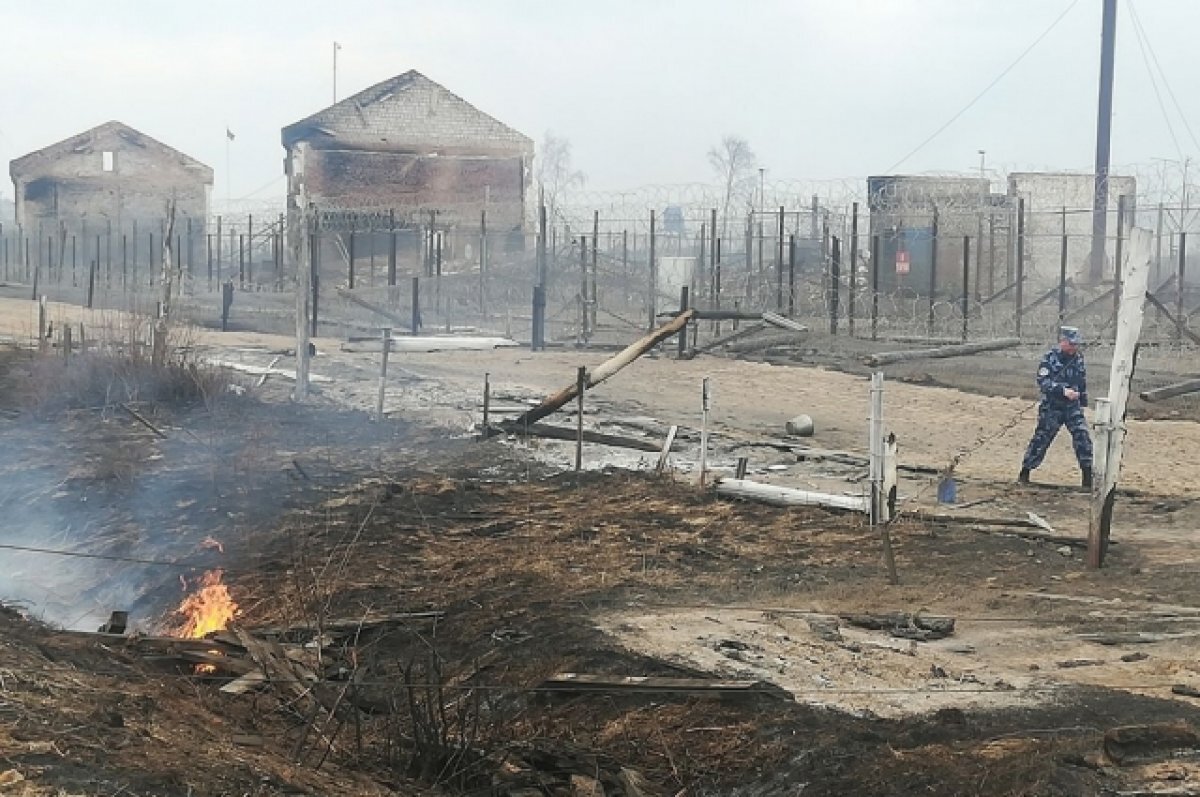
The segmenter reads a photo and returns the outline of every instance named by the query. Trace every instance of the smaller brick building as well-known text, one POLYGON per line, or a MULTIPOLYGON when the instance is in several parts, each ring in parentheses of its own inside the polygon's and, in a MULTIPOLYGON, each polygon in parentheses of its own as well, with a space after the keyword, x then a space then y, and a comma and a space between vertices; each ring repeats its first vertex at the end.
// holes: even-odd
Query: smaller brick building
POLYGON ((10 168, 16 202, 15 221, 30 233, 40 227, 70 231, 128 230, 140 225, 145 229, 157 229, 165 216, 169 201, 175 199, 177 226, 189 222, 202 231, 207 221, 213 177, 213 169, 119 121, 112 121, 11 161, 10 168))
POLYGON ((324 214, 343 212, 366 215, 394 213, 397 223, 409 227, 426 223, 433 211, 438 228, 479 225, 480 213, 487 206, 489 230, 518 233, 524 225, 524 205, 533 154, 533 140, 485 113, 417 71, 409 71, 364 90, 281 130, 285 150, 289 208, 295 208, 301 197, 324 214))

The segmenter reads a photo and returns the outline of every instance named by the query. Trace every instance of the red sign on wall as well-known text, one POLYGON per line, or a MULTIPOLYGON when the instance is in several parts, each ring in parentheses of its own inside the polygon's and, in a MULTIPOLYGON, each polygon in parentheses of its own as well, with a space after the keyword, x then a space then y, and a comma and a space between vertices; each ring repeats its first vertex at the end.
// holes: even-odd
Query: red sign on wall
POLYGON ((905 275, 909 274, 910 268, 909 253, 905 251, 898 251, 896 255, 896 275, 905 275))

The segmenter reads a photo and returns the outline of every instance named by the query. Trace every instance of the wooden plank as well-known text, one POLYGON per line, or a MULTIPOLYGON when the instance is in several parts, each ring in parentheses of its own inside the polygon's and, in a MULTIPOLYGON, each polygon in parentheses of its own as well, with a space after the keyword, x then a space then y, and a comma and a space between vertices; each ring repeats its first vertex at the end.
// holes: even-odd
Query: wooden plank
POLYGON ((627 676, 564 672, 547 679, 537 686, 539 690, 556 691, 667 692, 733 692, 742 693, 760 691, 771 688, 762 681, 742 680, 641 676, 627 676))
POLYGON ((333 618, 316 625, 303 624, 281 627, 266 627, 253 629, 253 634, 258 637, 279 637, 284 638, 318 633, 335 634, 343 634, 372 631, 380 628, 415 622, 423 622, 441 620, 446 612, 433 610, 382 615, 370 615, 359 618, 333 618))
MULTIPOLYGON (((205 358, 205 362, 211 366, 224 368, 257 376, 267 375, 283 377, 289 379, 296 380, 296 373, 278 368, 269 368, 213 358, 205 358)), ((333 383, 333 379, 329 377, 310 373, 307 378, 310 383, 333 383)))
POLYGON ((63 630, 53 630, 46 632, 53 636, 68 637, 95 641, 108 645, 157 651, 164 650, 194 650, 203 651, 216 650, 222 652, 236 653, 241 651, 240 645, 231 645, 222 640, 218 639, 147 636, 130 636, 112 633, 63 630))
POLYGON ((220 687, 219 691, 223 693, 235 695, 245 694, 256 689, 268 681, 267 676, 260 670, 255 669, 244 674, 220 687))
POLYGON ((1021 342, 1019 338, 1012 337, 932 348, 879 353, 868 355, 862 359, 865 364, 874 367, 896 363, 925 359, 959 357, 984 352, 1017 347, 1021 342))

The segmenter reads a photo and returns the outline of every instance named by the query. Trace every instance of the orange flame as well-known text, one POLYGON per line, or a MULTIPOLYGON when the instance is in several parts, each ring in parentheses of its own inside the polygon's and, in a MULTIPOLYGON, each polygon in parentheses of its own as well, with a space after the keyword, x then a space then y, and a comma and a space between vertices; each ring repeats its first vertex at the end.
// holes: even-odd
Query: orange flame
POLYGON ((202 638, 213 632, 225 629, 234 618, 238 610, 238 606, 233 600, 226 585, 222 583, 222 570, 213 570, 205 573, 201 578, 197 590, 183 600, 176 612, 185 619, 175 631, 175 635, 187 638, 202 638))

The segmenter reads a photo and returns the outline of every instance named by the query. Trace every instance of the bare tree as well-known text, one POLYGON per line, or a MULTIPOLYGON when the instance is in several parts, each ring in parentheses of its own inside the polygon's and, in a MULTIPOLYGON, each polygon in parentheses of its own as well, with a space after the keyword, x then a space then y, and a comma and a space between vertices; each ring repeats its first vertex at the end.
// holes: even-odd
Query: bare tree
POLYGON ((571 161, 571 145, 568 139, 554 135, 552 131, 546 131, 536 163, 536 179, 545 199, 551 220, 556 216, 560 200, 570 190, 581 186, 587 181, 583 172, 573 169, 571 161))
POLYGON ((719 145, 712 148, 708 153, 709 163, 721 182, 723 190, 722 215, 722 237, 726 237, 728 213, 733 197, 750 186, 757 163, 757 159, 746 140, 735 135, 727 134, 722 139, 719 145))

